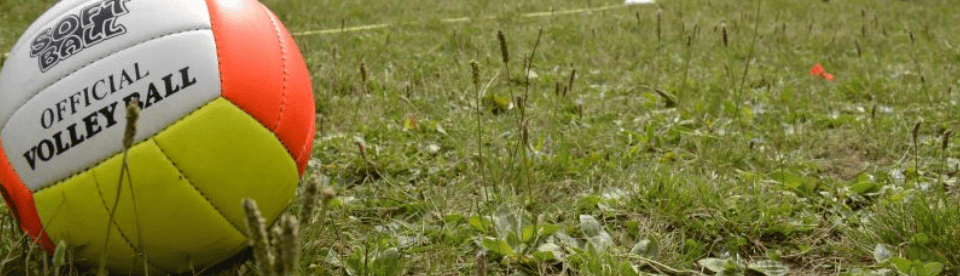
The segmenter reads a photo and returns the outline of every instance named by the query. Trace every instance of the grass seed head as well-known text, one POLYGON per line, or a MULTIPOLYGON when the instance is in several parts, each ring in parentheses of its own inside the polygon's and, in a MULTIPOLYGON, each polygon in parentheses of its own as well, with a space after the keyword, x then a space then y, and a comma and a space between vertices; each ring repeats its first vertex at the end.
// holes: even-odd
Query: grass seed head
POLYGON ((303 184, 303 200, 301 209, 300 218, 301 227, 305 228, 311 223, 316 209, 316 204, 318 200, 319 193, 319 189, 317 179, 312 180, 314 181, 308 181, 303 184))
POLYGON ((721 31, 722 43, 724 47, 728 47, 728 34, 726 24, 725 26, 725 23, 721 25, 721 31))
POLYGON ((946 151, 949 145, 949 141, 951 136, 952 136, 953 132, 952 130, 947 130, 943 135, 941 147, 944 152, 946 151))
POLYGON ((274 251, 271 247, 268 240, 268 235, 265 224, 265 220, 262 215, 255 201, 245 197, 242 203, 244 211, 246 215, 247 230, 247 234, 250 244, 253 248, 254 258, 257 266, 263 275, 272 275, 274 271, 274 265, 275 261, 272 252, 274 251))
POLYGON ((920 127, 922 123, 923 122, 917 122, 913 128, 911 132, 914 142, 916 142, 918 138, 918 135, 920 127))
POLYGON ((127 111, 126 120, 127 124, 125 130, 122 142, 124 147, 128 149, 132 147, 137 131, 137 122, 139 118, 141 110, 139 101, 137 98, 133 98, 127 106, 127 111))
POLYGON ((499 45, 500 47, 502 60, 504 64, 508 64, 509 62, 509 55, 506 38, 502 30, 499 30, 497 34, 498 42, 499 40, 499 45))
POLYGON ((280 236, 280 241, 278 251, 278 255, 280 256, 279 269, 282 274, 296 275, 297 271, 297 265, 299 262, 299 254, 300 250, 298 224, 296 217, 290 214, 286 214, 281 217, 280 226, 281 231, 280 236))
POLYGON ((854 46, 855 46, 858 58, 862 57, 862 54, 860 46, 858 40, 854 40, 854 46))
POLYGON ((656 16, 657 23, 656 28, 657 38, 658 42, 662 42, 662 27, 661 29, 662 23, 662 10, 658 10, 656 16))
POLYGON ((364 62, 361 62, 359 68, 361 76, 361 80, 363 84, 366 84, 367 82, 368 77, 368 73, 364 62))
POLYGON ((471 74, 473 83, 475 87, 479 87, 480 83, 480 79, 479 64, 476 60, 471 60, 470 63, 471 68, 472 72, 471 74))

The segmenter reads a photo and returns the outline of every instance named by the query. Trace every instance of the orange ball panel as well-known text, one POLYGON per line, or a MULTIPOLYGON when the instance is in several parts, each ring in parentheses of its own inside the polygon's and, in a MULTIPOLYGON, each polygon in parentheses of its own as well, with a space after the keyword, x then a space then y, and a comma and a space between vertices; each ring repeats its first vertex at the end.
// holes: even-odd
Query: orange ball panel
POLYGON ((222 96, 250 114, 277 136, 297 163, 298 170, 301 175, 309 158, 315 127, 315 110, 309 73, 298 48, 289 33, 277 18, 266 7, 254 0, 233 0, 227 1, 207 0, 220 64, 222 96))
POLYGON ((35 206, 33 195, 24 184, 10 163, 2 146, 2 141, 0 141, 0 190, 9 209, 20 223, 20 228, 41 245, 42 245, 47 252, 53 252, 54 246, 44 230, 35 206))

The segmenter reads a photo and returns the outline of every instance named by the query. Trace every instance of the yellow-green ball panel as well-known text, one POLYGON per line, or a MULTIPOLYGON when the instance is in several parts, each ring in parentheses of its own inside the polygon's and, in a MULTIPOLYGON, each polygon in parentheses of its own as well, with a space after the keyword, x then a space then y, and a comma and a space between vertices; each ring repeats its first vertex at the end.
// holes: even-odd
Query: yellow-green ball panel
MULTIPOLYGON (((153 140, 147 140, 131 149, 128 161, 134 195, 130 194, 130 185, 127 178, 123 178, 119 205, 116 217, 122 231, 134 246, 139 248, 141 239, 150 263, 167 271, 179 272, 188 270, 191 265, 199 267, 216 263, 228 258, 240 251, 247 245, 245 235, 222 216, 215 206, 196 190, 190 180, 181 173, 180 165, 170 161, 153 140)), ((115 200, 121 162, 122 158, 115 158, 99 166, 96 175, 102 197, 110 208, 115 200)))
POLYGON ((227 100, 219 98, 159 134, 155 139, 160 147, 197 189, 219 209, 231 223, 246 231, 245 217, 241 204, 243 197, 255 200, 267 222, 271 223, 285 210, 294 196, 298 181, 298 172, 295 162, 276 136, 250 115, 227 100))
MULTIPOLYGON (((100 196, 92 173, 83 173, 55 186, 47 188, 34 194, 37 209, 46 231, 55 244, 62 239, 71 247, 75 261, 91 264, 98 264, 104 251, 104 241, 106 237, 107 222, 109 214, 100 196)), ((132 266, 136 261, 136 254, 130 244, 126 242, 115 225, 111 225, 110 242, 107 250, 110 261, 118 271, 133 271, 138 273, 142 271, 142 266, 132 266)))

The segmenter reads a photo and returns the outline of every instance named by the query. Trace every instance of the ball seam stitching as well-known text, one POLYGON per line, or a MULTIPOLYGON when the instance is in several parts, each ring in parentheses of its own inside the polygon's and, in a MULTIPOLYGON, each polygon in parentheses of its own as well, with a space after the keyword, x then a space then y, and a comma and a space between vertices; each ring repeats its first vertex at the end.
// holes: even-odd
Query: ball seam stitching
MULTIPOLYGON (((93 175, 93 181, 100 198, 105 211, 109 214, 112 211, 107 206, 106 198, 104 196, 98 180, 97 181, 96 173, 94 170, 93 175)), ((115 226, 119 234, 128 246, 136 253, 137 249, 132 242, 126 235, 119 225, 117 223, 115 219, 110 221, 111 226, 115 226)), ((149 265, 155 269, 161 271, 168 272, 158 266, 153 264, 145 254, 143 257, 145 262, 149 265)), ((106 238, 109 239, 109 237, 106 238)))
POLYGON ((162 146, 154 139, 150 139, 150 142, 153 142, 157 147, 164 159, 168 161, 177 171, 181 175, 183 176, 186 183, 204 199, 223 219, 243 236, 246 237, 245 232, 243 231, 228 218, 204 193, 200 191, 198 187, 194 185, 189 176, 182 170, 179 167, 169 156, 164 150, 162 146))
POLYGON ((287 50, 282 38, 280 29, 275 18, 264 6, 260 5, 261 9, 266 13, 274 28, 280 50, 280 55, 283 78, 282 81, 282 88, 280 98, 281 101, 276 122, 274 124, 272 131, 275 132, 279 127, 285 111, 287 89, 287 85, 289 78, 289 73, 287 69, 287 57, 286 59, 287 50))
POLYGON ((37 89, 32 96, 31 96, 20 105, 3 124, 3 128, 0 128, 0 132, 4 132, 9 124, 7 123, 31 101, 41 94, 40 93, 62 80, 87 67, 102 60, 107 58, 129 50, 134 47, 151 42, 155 40, 170 36, 205 30, 213 30, 209 28, 197 28, 193 29, 185 30, 163 34, 146 39, 129 45, 123 46, 121 50, 113 52, 89 62, 79 67, 74 70, 63 75, 55 80, 51 81, 37 89))

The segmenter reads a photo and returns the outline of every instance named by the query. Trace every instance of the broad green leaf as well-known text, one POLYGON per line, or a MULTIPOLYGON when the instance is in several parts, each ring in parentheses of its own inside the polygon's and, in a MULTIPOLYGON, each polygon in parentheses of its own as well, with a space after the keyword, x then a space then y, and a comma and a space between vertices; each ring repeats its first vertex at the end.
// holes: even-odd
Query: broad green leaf
POLYGON ((601 202, 601 198, 597 195, 590 195, 583 197, 578 200, 577 203, 578 208, 582 210, 591 210, 597 208, 599 203, 601 202))
POLYGON ((482 233, 486 233, 486 229, 484 224, 485 224, 482 219, 479 215, 473 215, 475 216, 471 216, 468 220, 468 223, 476 230, 482 233))
POLYGON ((443 217, 443 221, 447 223, 458 223, 464 220, 466 218, 462 215, 458 214, 450 214, 443 217))
POLYGON ((602 232, 596 236, 588 237, 587 240, 588 249, 591 249, 598 253, 605 252, 614 245, 611 236, 606 232, 602 232))
POLYGON ((857 194, 862 195, 876 192, 880 189, 881 185, 878 184, 874 176, 867 173, 863 173, 858 175, 854 181, 851 191, 857 194))
POLYGON ((893 276, 897 275, 896 272, 888 268, 883 268, 874 271, 869 275, 872 276, 893 276))
POLYGON ((783 171, 778 171, 770 174, 770 178, 774 180, 782 183, 787 190, 799 190, 802 188, 804 181, 801 177, 791 173, 783 171))
POLYGON ((719 273, 725 271, 729 260, 725 259, 713 258, 706 258, 698 260, 698 264, 707 269, 711 271, 719 273))
POLYGON ((483 239, 483 247, 492 252, 505 257, 511 257, 516 256, 511 246, 504 241, 496 238, 488 237, 483 239))
POLYGON ((877 244, 874 250, 873 255, 877 263, 883 263, 890 259, 893 255, 885 246, 881 244, 877 244))
POLYGON ((582 232, 585 237, 592 237, 600 235, 601 230, 601 226, 599 222, 592 216, 588 215, 580 215, 579 220, 580 218, 580 227, 582 232))
POLYGON ((770 260, 763 260, 748 264, 748 270, 752 270, 763 274, 767 276, 781 276, 786 275, 789 271, 789 267, 779 262, 770 260))
POLYGON ((889 259, 890 262, 896 267, 899 272, 904 273, 909 273, 912 265, 911 262, 905 259, 900 257, 894 256, 889 259))
POLYGON ((924 273, 920 274, 920 276, 934 276, 938 275, 942 272, 944 265, 938 262, 929 262, 921 266, 923 267, 924 273))
POLYGON ((621 262, 620 265, 621 269, 619 275, 632 276, 639 276, 641 275, 639 270, 636 266, 629 262, 621 262))
POLYGON ((549 224, 545 224, 547 225, 542 225, 539 227, 539 231, 538 236, 541 237, 548 237, 552 235, 557 232, 560 228, 560 227, 555 225, 549 224))
POLYGON ((500 238, 504 239, 508 239, 507 241, 512 244, 518 244, 519 239, 516 236, 516 231, 519 231, 519 224, 518 220, 512 212, 508 210, 502 209, 494 216, 492 218, 496 233, 500 238), (513 234, 513 237, 510 237, 510 234, 513 234))
POLYGON ((506 236, 507 236, 507 238, 506 242, 510 245, 516 246, 517 245, 521 245, 520 239, 515 232, 508 232, 506 236))
POLYGON ((554 235, 555 240, 553 242, 562 247, 566 249, 571 250, 578 252, 582 252, 581 244, 578 240, 570 236, 563 232, 559 232, 554 235))
POLYGON ((535 227, 532 225, 524 225, 522 229, 521 238, 521 242, 526 244, 527 243, 531 242, 531 240, 535 237, 534 232, 535 234, 535 227))
POLYGON ((911 243, 914 245, 926 246, 930 243, 930 239, 928 235, 924 233, 918 233, 911 237, 911 243))
MULTIPOLYGON (((919 242, 914 243, 907 247, 906 251, 906 255, 908 259, 915 260, 938 260, 937 254, 933 252, 930 248, 922 244, 922 241, 918 241, 919 242)), ((919 238, 921 240, 924 238, 919 238)), ((929 243, 929 240, 926 241, 929 243)))
POLYGON ((644 239, 637 242, 631 250, 631 253, 635 255, 654 259, 658 257, 660 253, 660 250, 658 244, 654 242, 652 242, 648 239, 644 239))
POLYGON ((563 255, 562 250, 559 246, 553 243, 548 242, 542 244, 537 248, 537 252, 533 253, 534 257, 541 261, 556 261, 561 260, 563 255))
POLYGON ((880 186, 876 183, 872 182, 859 182, 850 187, 851 191, 857 194, 862 195, 874 192, 878 190, 880 186))
POLYGON ((533 257, 539 262, 549 262, 558 261, 558 258, 556 258, 555 254, 551 252, 539 251, 533 253, 533 257))
POLYGON ((54 268, 58 269, 65 264, 65 257, 67 249, 67 247, 66 243, 62 240, 60 240, 57 245, 54 253, 53 262, 54 268))

